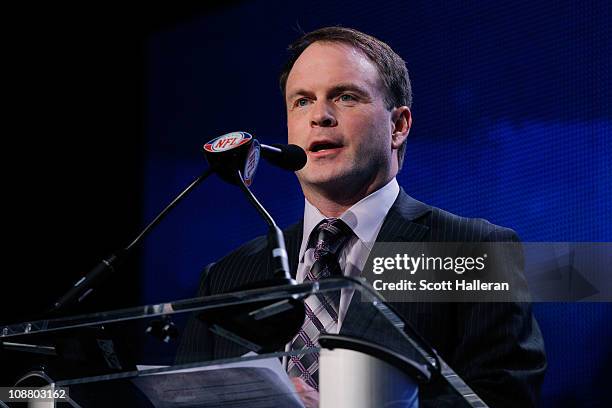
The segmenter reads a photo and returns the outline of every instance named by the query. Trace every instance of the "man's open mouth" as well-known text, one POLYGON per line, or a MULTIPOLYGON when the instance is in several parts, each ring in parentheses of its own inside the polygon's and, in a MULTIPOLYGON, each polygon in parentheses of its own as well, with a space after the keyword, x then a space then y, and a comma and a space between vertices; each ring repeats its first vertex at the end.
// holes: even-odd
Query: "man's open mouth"
POLYGON ((321 151, 335 149, 340 148, 343 146, 341 144, 332 142, 324 141, 320 141, 322 142, 313 142, 309 148, 310 153, 311 152, 319 152, 321 151))

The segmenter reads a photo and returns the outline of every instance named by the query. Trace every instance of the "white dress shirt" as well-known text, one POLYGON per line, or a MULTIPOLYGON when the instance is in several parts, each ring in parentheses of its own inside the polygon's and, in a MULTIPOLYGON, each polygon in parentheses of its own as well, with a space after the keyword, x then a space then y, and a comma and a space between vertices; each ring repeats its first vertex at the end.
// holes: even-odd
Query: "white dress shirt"
MULTIPOLYGON (((394 178, 383 187, 364 198, 351 207, 339 217, 343 221, 353 230, 354 236, 349 239, 339 254, 338 260, 344 275, 354 277, 360 276, 372 248, 388 212, 401 191, 397 182, 394 178)), ((302 283, 307 273, 314 263, 314 248, 307 249, 308 241, 313 229, 326 217, 306 199, 305 201, 303 233, 296 278, 298 283, 302 283)), ((352 290, 343 289, 341 294, 338 317, 338 331, 341 326, 351 300, 353 292, 352 290)))

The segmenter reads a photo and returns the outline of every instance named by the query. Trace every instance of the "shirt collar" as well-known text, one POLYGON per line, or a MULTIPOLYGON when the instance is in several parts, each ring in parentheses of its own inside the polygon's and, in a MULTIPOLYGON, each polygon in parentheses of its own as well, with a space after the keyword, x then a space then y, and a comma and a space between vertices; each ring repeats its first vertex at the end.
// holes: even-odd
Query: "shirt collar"
MULTIPOLYGON (((401 191, 395 177, 391 181, 381 188, 367 196, 355 204, 339 217, 342 220, 351 228, 360 241, 366 245, 370 251, 386 215, 401 191)), ((303 233, 301 246, 298 260, 302 261, 307 248, 308 240, 313 230, 320 222, 326 218, 319 210, 305 198, 303 233)))

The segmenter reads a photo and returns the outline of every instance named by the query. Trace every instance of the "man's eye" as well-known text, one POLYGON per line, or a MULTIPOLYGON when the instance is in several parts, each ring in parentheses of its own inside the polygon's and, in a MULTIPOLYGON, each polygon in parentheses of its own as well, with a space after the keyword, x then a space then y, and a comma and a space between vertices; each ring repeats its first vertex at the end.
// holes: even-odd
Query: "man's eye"
POLYGON ((353 96, 349 94, 344 94, 340 96, 340 100, 344 102, 351 102, 356 100, 357 99, 353 96))
POLYGON ((303 107, 307 105, 308 104, 308 100, 305 98, 301 98, 297 100, 294 105, 299 107, 303 107))

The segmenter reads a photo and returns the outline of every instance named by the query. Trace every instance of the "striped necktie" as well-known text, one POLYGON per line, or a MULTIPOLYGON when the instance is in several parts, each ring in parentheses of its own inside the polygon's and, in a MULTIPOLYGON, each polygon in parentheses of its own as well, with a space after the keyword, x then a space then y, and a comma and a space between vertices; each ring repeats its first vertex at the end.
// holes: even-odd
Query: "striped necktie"
MULTIPOLYGON (((325 278, 343 276, 338 260, 338 255, 343 247, 353 234, 351 229, 341 219, 331 218, 322 221, 315 229, 309 241, 309 248, 314 248, 314 263, 310 271, 306 274, 305 281, 317 281, 325 278)), ((308 297, 305 301, 306 317, 302 327, 294 338, 291 345, 291 350, 298 350, 317 347, 319 335, 323 333, 337 333, 338 321, 338 309, 340 298, 340 291, 333 291, 308 297)), ((293 377, 300 377, 312 387, 318 390, 318 363, 319 353, 310 353, 291 357, 288 364, 288 374, 293 377)))

